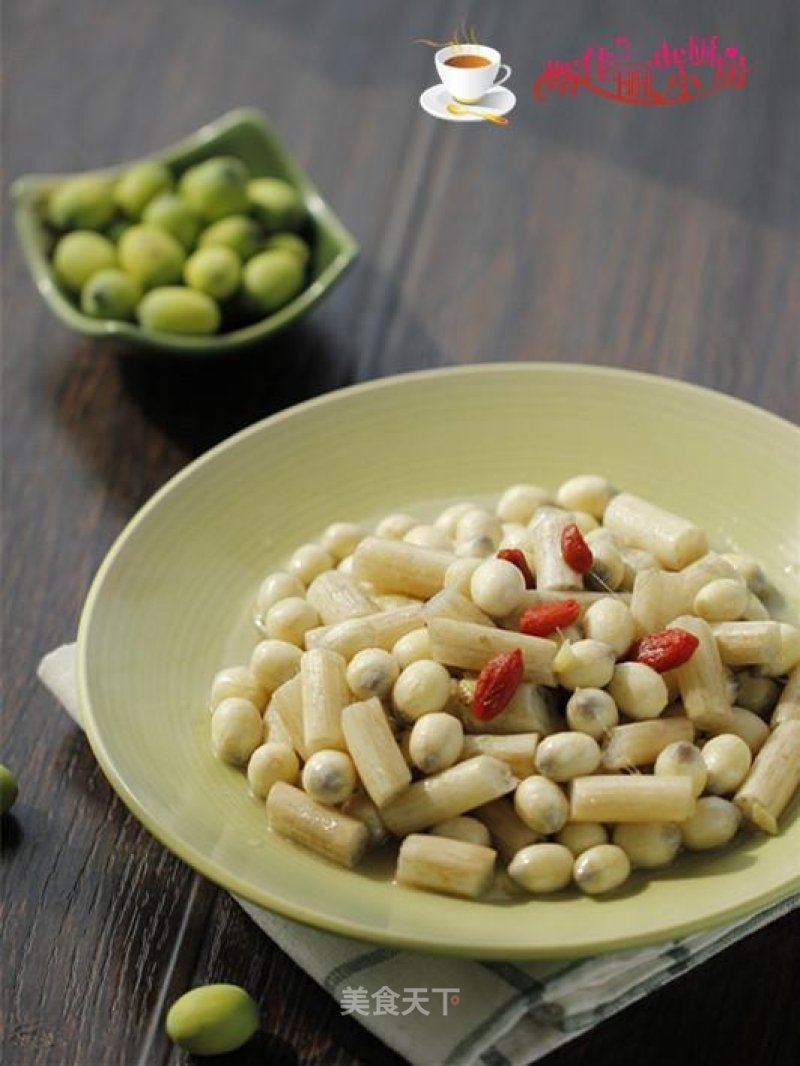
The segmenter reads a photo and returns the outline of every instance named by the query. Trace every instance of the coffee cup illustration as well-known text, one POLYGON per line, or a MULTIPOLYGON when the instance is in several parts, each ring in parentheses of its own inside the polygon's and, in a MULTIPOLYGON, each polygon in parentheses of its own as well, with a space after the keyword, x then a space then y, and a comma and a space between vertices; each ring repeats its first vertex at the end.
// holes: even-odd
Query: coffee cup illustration
POLYGON ((441 82, 456 102, 466 104, 479 103, 490 89, 502 85, 511 74, 511 69, 508 65, 501 63, 501 54, 495 49, 484 45, 474 44, 452 44, 438 50, 435 55, 435 63, 441 82))

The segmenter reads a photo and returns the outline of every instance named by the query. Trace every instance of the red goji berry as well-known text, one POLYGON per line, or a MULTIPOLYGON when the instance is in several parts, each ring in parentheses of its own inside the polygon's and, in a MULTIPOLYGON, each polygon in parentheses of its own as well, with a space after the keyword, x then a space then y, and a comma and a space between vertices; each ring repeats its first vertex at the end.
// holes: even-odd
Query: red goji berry
POLYGON ((499 550, 496 554, 498 558, 510 562, 519 569, 525 580, 525 585, 527 589, 532 589, 535 585, 535 580, 523 551, 518 548, 505 548, 499 550))
POLYGON ((520 632, 530 636, 547 637, 559 629, 569 626, 577 620, 580 614, 580 605, 573 597, 564 600, 537 604, 526 609, 520 619, 519 626, 520 632))
POLYGON ((503 711, 513 697, 522 680, 524 669, 523 657, 520 648, 496 655, 485 664, 479 675, 472 703, 473 712, 478 720, 485 721, 493 719, 503 711))
POLYGON ((678 627, 648 634, 633 644, 626 654, 626 660, 642 663, 661 673, 681 666, 691 658, 699 644, 699 639, 693 634, 678 627))
POLYGON ((589 546, 575 523, 570 523, 564 527, 561 536, 561 548, 562 556, 569 567, 580 574, 586 574, 590 569, 593 562, 593 555, 589 546))

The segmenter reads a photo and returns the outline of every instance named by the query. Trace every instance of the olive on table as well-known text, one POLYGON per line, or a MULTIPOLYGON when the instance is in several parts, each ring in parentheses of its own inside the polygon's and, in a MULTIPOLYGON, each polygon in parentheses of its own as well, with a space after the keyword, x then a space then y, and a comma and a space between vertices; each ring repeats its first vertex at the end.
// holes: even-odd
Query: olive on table
POLYGON ((242 261, 247 260, 264 248, 264 236, 261 228, 256 221, 247 215, 235 214, 219 220, 203 230, 198 241, 199 247, 222 246, 228 247, 237 254, 242 261))
POLYGON ((0 763, 0 815, 3 815, 9 811, 17 799, 18 793, 18 785, 15 775, 4 765, 0 763))
POLYGON ((94 273, 86 282, 81 291, 81 310, 92 318, 122 320, 132 320, 138 303, 142 295, 140 286, 128 273, 116 268, 107 268, 94 273))
POLYGON ((293 298, 301 289, 303 285, 304 269, 297 256, 285 250, 276 250, 259 253, 244 266, 243 283, 246 305, 257 313, 268 314, 277 310, 293 298))
POLYGON ((149 202, 142 215, 142 221, 148 225, 156 227, 168 233, 181 243, 185 249, 189 249, 194 245, 201 227, 198 217, 182 197, 172 192, 163 192, 149 202))
POLYGON ((267 239, 264 250, 283 250, 291 252, 299 257, 302 264, 306 266, 310 258, 310 249, 306 241, 294 233, 277 233, 267 239))
POLYGON ((213 334, 219 329, 221 316, 218 306, 212 298, 204 293, 181 286, 166 286, 153 289, 144 296, 137 309, 138 320, 145 329, 161 332, 188 335, 202 335, 213 334))
POLYGON ((159 194, 171 189, 173 182, 172 176, 167 166, 152 160, 143 160, 127 169, 118 180, 114 190, 114 201, 130 218, 139 219, 148 203, 159 194))
POLYGON ((57 228, 62 230, 75 229, 97 230, 103 228, 111 219, 114 213, 113 187, 110 179, 97 175, 82 175, 67 180, 53 191, 49 199, 47 213, 48 221, 57 228))
POLYGON ((117 261, 116 249, 109 239, 91 230, 77 230, 62 237, 56 246, 53 258, 53 264, 56 275, 63 285, 74 292, 80 291, 84 284, 93 274, 102 269, 115 266, 117 261))
POLYGON ((131 227, 122 235, 118 247, 119 261, 121 266, 146 289, 169 284, 180 280, 185 257, 185 252, 181 244, 170 234, 154 226, 140 224, 131 227))
POLYGON ((294 231, 301 227, 306 217, 306 209, 302 199, 296 189, 286 181, 279 178, 261 177, 250 180, 247 185, 247 196, 254 214, 269 232, 294 231))
POLYGON ((239 286, 241 278, 241 264, 237 254, 227 247, 212 247, 200 248, 187 259, 184 269, 184 279, 190 288, 207 294, 217 300, 224 300, 233 294, 239 286))
POLYGON ((192 989, 174 1002, 167 1013, 165 1028, 168 1036, 178 1045, 192 1054, 211 1056, 234 1051, 252 1038, 258 1028, 259 1022, 257 1005, 249 994, 241 987, 231 984, 213 984, 192 989))
POLYGON ((231 156, 220 156, 211 158, 188 169, 181 177, 179 183, 179 192, 198 215, 209 221, 215 221, 227 215, 246 211, 248 206, 247 192, 248 170, 238 158, 231 156))

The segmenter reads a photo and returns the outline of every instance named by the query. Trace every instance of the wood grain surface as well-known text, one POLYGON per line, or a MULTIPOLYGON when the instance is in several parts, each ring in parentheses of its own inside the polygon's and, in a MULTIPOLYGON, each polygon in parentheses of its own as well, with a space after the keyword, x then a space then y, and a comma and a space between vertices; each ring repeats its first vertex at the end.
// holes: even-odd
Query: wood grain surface
MULTIPOLYGON (((261 350, 223 363, 174 364, 117 352, 69 334, 49 315, 28 277, 4 208, 4 502, 2 759, 20 776, 21 798, 2 828, 2 1060, 8 1066, 180 1063, 186 1060, 163 1035, 164 1007, 190 985, 217 980, 243 983, 260 999, 265 1027, 253 1045, 219 1062, 340 1065, 401 1063, 256 930, 229 897, 171 856, 129 815, 103 778, 84 739, 34 678, 40 655, 72 637, 90 580, 116 534, 150 494, 188 461, 236 429, 304 398, 362 379, 420 367, 495 360, 579 361, 635 368, 694 381, 797 418, 800 323, 800 97, 798 71, 800 8, 793 0, 679 0, 673 3, 413 0, 193 0, 7 0, 3 7, 3 189, 22 172, 78 170, 124 160, 163 146, 234 106, 261 107, 363 246, 358 266, 314 316, 261 350), (747 88, 674 108, 631 107, 582 96, 533 103, 532 82, 547 58, 569 58, 620 33, 650 52, 665 39, 715 33, 746 51, 754 70, 747 88), (508 128, 438 124, 419 110, 416 97, 435 80, 431 51, 413 38, 446 38, 464 19, 504 53, 519 101, 508 128)), ((548 1057, 549 1066, 792 1064, 800 1061, 800 919, 796 914, 747 939, 548 1057)))

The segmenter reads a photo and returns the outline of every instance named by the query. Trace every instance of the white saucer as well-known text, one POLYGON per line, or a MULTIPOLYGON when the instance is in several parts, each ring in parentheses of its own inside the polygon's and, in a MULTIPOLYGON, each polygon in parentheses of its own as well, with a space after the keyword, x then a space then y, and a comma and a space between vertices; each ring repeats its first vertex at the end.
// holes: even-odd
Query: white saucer
MULTIPOLYGON (((422 108, 429 114, 436 118, 453 122, 470 123, 486 121, 473 115, 455 115, 447 112, 447 105, 454 101, 442 83, 427 88, 421 95, 419 101, 422 108)), ((467 106, 486 110, 498 115, 504 115, 512 110, 516 103, 515 94, 504 86, 496 86, 489 89, 479 102, 467 106)))

